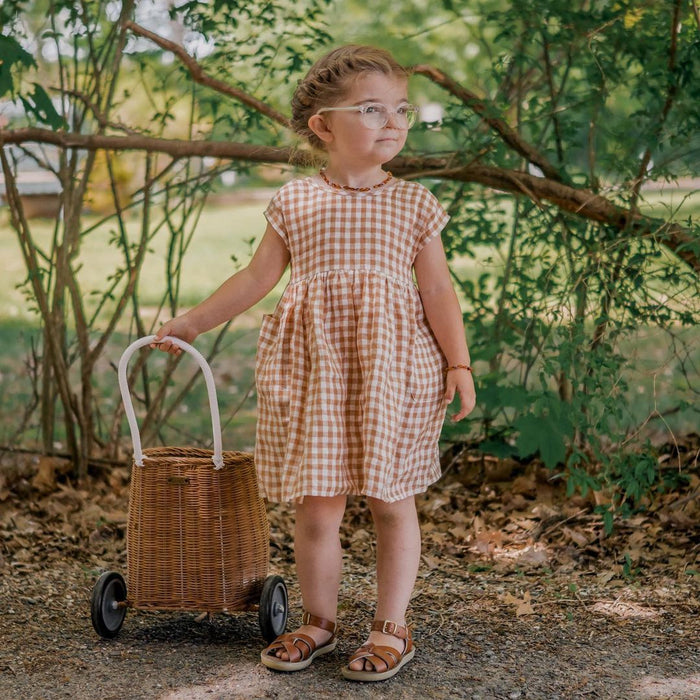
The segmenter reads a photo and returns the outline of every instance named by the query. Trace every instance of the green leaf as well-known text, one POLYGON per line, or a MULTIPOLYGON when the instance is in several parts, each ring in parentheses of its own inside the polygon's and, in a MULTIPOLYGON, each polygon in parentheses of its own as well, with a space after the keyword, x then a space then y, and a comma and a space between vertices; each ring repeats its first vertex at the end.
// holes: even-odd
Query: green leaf
POLYGON ((547 468, 552 469, 566 460, 566 448, 565 437, 570 433, 566 428, 566 421, 553 420, 551 416, 536 416, 532 414, 528 414, 515 421, 514 426, 520 433, 516 443, 516 447, 520 457, 526 457, 537 452, 547 468))
POLYGON ((12 68, 17 64, 27 67, 35 67, 36 64, 32 55, 22 48, 18 42, 13 38, 8 36, 0 35, 0 97, 14 92, 12 76, 12 68))
POLYGON ((44 88, 33 82, 34 91, 26 96, 19 96, 27 113, 32 114, 41 122, 48 124, 52 129, 58 129, 66 126, 66 123, 62 116, 58 114, 44 88))
POLYGON ((552 469, 565 461, 566 455, 566 446, 560 435, 553 431, 541 440, 539 449, 542 460, 547 468, 552 469))
POLYGON ((526 457, 534 454, 539 451, 540 444, 542 423, 536 416, 529 414, 520 418, 515 422, 514 426, 520 433, 516 445, 517 450, 520 457, 526 457))
POLYGON ((502 459, 505 458, 512 457, 516 452, 515 448, 511 445, 503 441, 497 440, 487 440, 480 444, 480 449, 485 453, 502 459))

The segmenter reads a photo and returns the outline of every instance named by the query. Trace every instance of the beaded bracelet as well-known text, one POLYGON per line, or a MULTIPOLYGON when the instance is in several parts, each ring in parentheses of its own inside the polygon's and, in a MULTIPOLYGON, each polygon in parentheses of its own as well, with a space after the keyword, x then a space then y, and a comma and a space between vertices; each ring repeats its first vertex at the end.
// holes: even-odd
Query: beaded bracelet
POLYGON ((456 364, 458 365, 448 366, 445 370, 445 374, 452 370, 464 369, 470 372, 473 372, 471 365, 463 364, 456 364))

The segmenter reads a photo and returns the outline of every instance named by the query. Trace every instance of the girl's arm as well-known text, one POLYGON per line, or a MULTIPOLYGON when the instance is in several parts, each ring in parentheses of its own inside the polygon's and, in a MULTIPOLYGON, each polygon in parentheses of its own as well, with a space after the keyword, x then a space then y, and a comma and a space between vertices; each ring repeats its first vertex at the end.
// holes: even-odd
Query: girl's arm
MULTIPOLYGON (((281 277, 290 260, 289 252, 282 239, 269 224, 262 239, 249 264, 226 280, 217 290, 199 304, 183 314, 165 323, 156 334, 157 339, 171 335, 191 343, 198 335, 211 329, 247 310, 267 295, 274 287, 281 277)), ((176 355, 181 352, 178 347, 168 341, 151 346, 176 355)))
MULTIPOLYGON (((436 236, 419 252, 414 262, 414 269, 427 320, 446 358, 448 366, 470 365, 470 357, 465 336, 461 309, 451 281, 446 258, 440 237, 436 236)), ((452 418, 456 421, 466 417, 474 408, 476 401, 475 389, 471 370, 459 369, 447 372, 445 399, 450 403, 457 392, 460 396, 460 410, 452 418)))

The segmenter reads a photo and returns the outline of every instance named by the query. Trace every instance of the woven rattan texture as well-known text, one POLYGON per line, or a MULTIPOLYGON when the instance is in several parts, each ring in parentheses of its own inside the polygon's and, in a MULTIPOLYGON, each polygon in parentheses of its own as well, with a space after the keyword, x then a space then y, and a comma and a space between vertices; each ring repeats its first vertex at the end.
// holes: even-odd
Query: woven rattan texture
POLYGON ((144 467, 132 466, 127 533, 127 588, 129 604, 134 608, 218 612, 247 610, 257 604, 267 572, 269 559, 269 528, 264 502, 260 497, 252 454, 224 451, 224 469, 215 470, 210 449, 164 447, 144 449, 144 467))

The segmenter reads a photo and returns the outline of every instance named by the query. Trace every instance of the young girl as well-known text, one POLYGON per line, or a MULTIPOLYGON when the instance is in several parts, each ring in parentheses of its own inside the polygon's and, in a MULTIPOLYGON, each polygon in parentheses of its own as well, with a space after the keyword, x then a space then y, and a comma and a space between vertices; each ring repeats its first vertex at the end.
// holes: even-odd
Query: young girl
MULTIPOLYGON (((438 439, 448 403, 458 394, 461 406, 454 419, 463 419, 475 406, 475 393, 461 313, 439 235, 448 218, 434 196, 420 184, 400 180, 381 168, 401 151, 417 111, 407 100, 408 74, 387 52, 370 47, 352 45, 338 48, 319 60, 297 87, 292 103, 294 129, 325 154, 327 166, 315 175, 290 181, 277 192, 266 211, 268 226, 251 262, 199 305, 164 325, 156 336, 174 335, 187 341, 245 311, 270 292, 290 264, 291 278, 273 315, 263 318, 256 364, 258 414, 255 456, 263 496, 271 500, 296 502, 295 557, 304 610, 301 628, 278 638, 261 653, 262 664, 279 671, 299 671, 336 647, 336 616, 342 559, 339 531, 349 493, 366 496, 377 532, 377 600, 375 616, 368 638, 343 668, 345 678, 366 681, 383 680, 396 674, 415 654, 405 615, 418 570, 421 542, 414 497, 440 477, 438 439)), ((158 347, 177 355, 178 349, 166 341, 158 347)))

